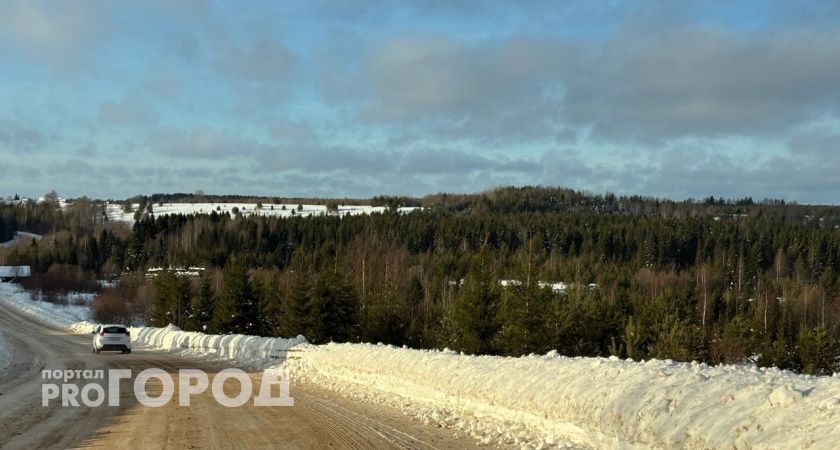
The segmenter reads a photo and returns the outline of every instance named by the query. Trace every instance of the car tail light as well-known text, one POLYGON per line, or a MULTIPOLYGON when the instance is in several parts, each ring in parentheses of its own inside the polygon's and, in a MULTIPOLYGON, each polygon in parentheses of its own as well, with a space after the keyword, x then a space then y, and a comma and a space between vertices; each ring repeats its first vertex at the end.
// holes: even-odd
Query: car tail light
POLYGON ((100 336, 103 336, 103 338, 105 334, 106 333, 102 332, 101 331, 100 336))

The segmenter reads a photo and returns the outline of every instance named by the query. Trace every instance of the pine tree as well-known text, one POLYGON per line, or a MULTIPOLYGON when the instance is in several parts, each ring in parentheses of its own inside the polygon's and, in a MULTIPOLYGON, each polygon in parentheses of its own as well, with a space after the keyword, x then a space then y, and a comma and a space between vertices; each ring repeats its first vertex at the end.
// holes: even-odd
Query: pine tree
POLYGON ((644 336, 641 329, 631 315, 624 329, 624 332, 621 338, 624 345, 624 350, 627 357, 633 359, 639 359, 643 356, 641 345, 644 340, 644 336))
POLYGON ((803 329, 799 334, 797 342, 800 353, 801 363, 801 369, 803 373, 810 374, 830 375, 836 372, 840 369, 840 364, 837 359, 837 355, 840 350, 840 340, 822 325, 810 330, 803 329))
POLYGON ((518 356, 533 352, 544 352, 550 348, 545 338, 545 314, 553 294, 549 288, 542 288, 535 282, 506 287, 502 293, 498 316, 500 330, 495 339, 497 345, 503 353, 512 356, 518 356))

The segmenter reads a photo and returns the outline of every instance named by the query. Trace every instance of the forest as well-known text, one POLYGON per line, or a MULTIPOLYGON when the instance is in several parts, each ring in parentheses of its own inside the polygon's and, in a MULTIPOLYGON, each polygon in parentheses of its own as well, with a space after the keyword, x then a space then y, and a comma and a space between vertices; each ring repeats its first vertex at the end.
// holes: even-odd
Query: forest
MULTIPOLYGON (((2 252, 0 262, 31 265, 36 276, 26 282, 29 289, 46 292, 87 288, 100 290, 92 306, 96 320, 174 324, 186 330, 278 336, 304 335, 310 342, 375 342, 418 348, 446 348, 467 353, 517 356, 554 350, 568 356, 615 356, 640 360, 658 358, 711 363, 752 363, 814 374, 830 374, 838 370, 840 332, 840 207, 790 204, 781 200, 715 199, 677 201, 636 196, 597 195, 562 188, 510 187, 474 194, 436 194, 421 198, 378 197, 374 200, 386 206, 419 205, 425 209, 406 214, 391 212, 367 216, 288 218, 217 214, 155 217, 141 212, 133 226, 108 221, 101 201, 78 198, 62 209, 50 202, 0 206, 0 242, 19 229, 44 234, 45 238, 2 252), (151 275, 148 268, 201 267, 198 277, 167 270, 151 275), (540 282, 564 282, 568 287, 562 292, 552 291, 540 282), (107 288, 99 289, 96 280, 111 280, 107 288)), ((144 202, 163 201, 160 196, 138 198, 144 202)), ((220 201, 220 197, 204 196, 203 201, 220 201)))

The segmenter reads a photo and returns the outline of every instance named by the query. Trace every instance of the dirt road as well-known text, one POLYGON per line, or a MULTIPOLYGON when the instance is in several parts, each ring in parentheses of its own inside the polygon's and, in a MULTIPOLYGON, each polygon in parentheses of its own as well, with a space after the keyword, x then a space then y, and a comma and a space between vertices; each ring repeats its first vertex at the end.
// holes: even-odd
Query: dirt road
MULTIPOLYGON (((405 417, 397 411, 350 401, 310 385, 292 383, 290 393, 296 403, 290 407, 255 407, 250 403, 240 408, 226 408, 215 401, 209 391, 193 396, 191 407, 180 407, 175 400, 159 408, 145 407, 135 400, 130 379, 123 382, 120 407, 63 407, 55 400, 47 407, 41 406, 41 370, 88 369, 131 369, 134 376, 145 368, 160 368, 174 375, 180 369, 192 368, 206 371, 210 376, 227 366, 220 363, 193 360, 136 347, 131 355, 116 353, 92 354, 89 336, 71 335, 36 322, 0 304, 0 328, 16 354, 15 362, 7 375, 0 379, 0 447, 5 448, 243 448, 346 448, 361 449, 394 448, 440 449, 476 447, 476 441, 466 436, 457 436, 453 431, 424 425, 405 417)), ((252 373, 254 391, 258 390, 260 374, 252 373)), ((238 384, 232 381, 224 387, 234 392, 238 384)), ((154 395, 155 384, 149 383, 149 395, 154 395)))

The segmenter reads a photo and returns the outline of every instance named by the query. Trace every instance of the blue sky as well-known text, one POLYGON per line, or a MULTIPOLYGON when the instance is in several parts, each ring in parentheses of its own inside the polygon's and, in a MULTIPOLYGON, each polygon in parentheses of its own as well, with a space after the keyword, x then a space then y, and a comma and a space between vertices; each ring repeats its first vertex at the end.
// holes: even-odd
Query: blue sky
POLYGON ((0 194, 38 195, 55 188, 62 196, 124 197, 140 193, 193 192, 321 196, 420 195, 443 191, 474 192, 502 185, 538 184, 679 198, 714 196, 777 198, 813 203, 840 203, 840 8, 829 2, 706 2, 406 1, 350 0, 291 2, 116 1, 5 1, 0 4, 0 194))

